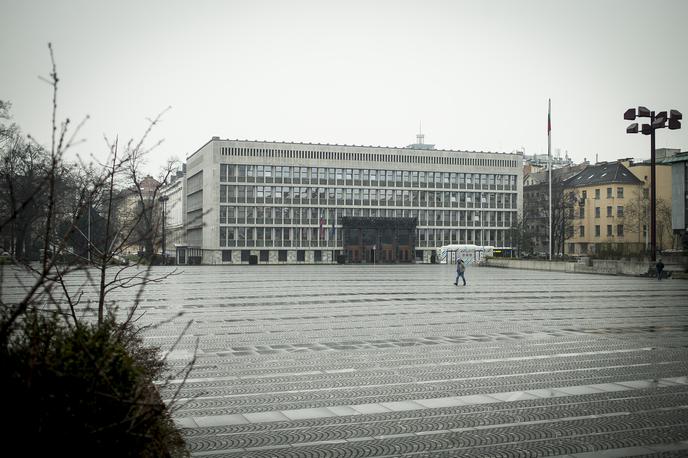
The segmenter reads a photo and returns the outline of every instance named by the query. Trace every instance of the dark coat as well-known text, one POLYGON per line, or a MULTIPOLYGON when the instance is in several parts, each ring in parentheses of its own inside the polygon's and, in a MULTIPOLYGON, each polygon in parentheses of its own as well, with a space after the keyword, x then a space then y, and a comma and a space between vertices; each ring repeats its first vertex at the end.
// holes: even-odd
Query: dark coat
POLYGON ((457 263, 457 271, 458 273, 462 273, 465 272, 465 265, 462 260, 459 260, 457 263))

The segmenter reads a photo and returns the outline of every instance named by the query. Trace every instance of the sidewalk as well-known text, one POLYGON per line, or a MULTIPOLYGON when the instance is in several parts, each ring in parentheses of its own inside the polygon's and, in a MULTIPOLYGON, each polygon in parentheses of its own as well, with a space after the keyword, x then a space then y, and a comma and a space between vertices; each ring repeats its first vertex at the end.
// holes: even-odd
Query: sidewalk
MULTIPOLYGON (((592 260, 591 264, 579 262, 517 259, 507 258, 487 258, 483 264, 490 267, 548 271, 555 272, 580 273, 611 275, 638 276, 655 276, 654 263, 647 261, 592 260)), ((682 265, 665 263, 665 272, 671 273, 670 278, 684 279, 688 278, 685 269, 682 265)))

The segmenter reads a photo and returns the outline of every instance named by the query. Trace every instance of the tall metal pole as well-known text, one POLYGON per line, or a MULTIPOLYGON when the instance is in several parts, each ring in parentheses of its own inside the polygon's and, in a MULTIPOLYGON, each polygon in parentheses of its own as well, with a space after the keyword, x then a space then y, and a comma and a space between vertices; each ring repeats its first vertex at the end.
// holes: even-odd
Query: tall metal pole
POLYGON ((552 237, 553 233, 552 226, 552 169, 551 146, 551 99, 549 99, 548 104, 548 154, 549 184, 549 196, 548 200, 549 204, 549 213, 548 211, 549 219, 549 260, 552 261, 552 237))
POLYGON ((656 262, 656 248, 657 250, 656 241, 656 167, 655 144, 655 129, 654 125, 655 117, 655 113, 653 110, 650 117, 651 135, 651 260, 656 262))

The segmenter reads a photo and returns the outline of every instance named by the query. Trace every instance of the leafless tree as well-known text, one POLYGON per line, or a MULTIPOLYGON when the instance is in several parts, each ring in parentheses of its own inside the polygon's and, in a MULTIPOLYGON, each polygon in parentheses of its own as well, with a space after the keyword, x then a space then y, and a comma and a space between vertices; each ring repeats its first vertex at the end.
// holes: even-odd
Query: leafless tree
MULTIPOLYGON (((165 361, 152 356, 151 351, 133 344, 138 333, 131 331, 146 285, 165 280, 176 271, 154 272, 150 264, 113 267, 121 251, 135 236, 137 226, 142 220, 149 231, 145 236, 152 241, 151 254, 159 233, 153 206, 137 214, 132 226, 122 226, 117 220, 116 197, 120 184, 133 181, 135 188, 145 154, 152 149, 144 146, 151 132, 160 120, 161 114, 149 122, 148 128, 140 140, 127 142, 125 148, 120 148, 118 139, 108 143, 110 157, 103 163, 81 163, 75 168, 65 162, 64 154, 75 143, 80 127, 87 118, 74 129, 70 129, 70 119, 57 123, 58 76, 52 48, 49 44, 52 70, 47 80, 52 89, 52 131, 50 148, 41 149, 31 138, 24 140, 16 126, 2 125, 2 198, 2 212, 0 231, 10 228, 15 239, 30 226, 37 229, 35 240, 40 241, 42 249, 38 263, 20 262, 11 272, 28 280, 23 298, 16 302, 7 302, 0 296, 0 348, 4 356, 16 338, 13 333, 22 332, 22 321, 49 307, 60 316, 67 328, 82 329, 94 319, 97 327, 113 326, 111 318, 118 312, 117 304, 108 303, 108 295, 117 288, 135 288, 135 300, 126 310, 125 319, 116 325, 116 339, 130 336, 124 344, 134 351, 142 351, 145 360, 155 362, 151 373, 158 374, 165 361), (82 259, 70 250, 70 243, 75 233, 86 237, 78 222, 95 207, 103 213, 103 232, 96 242, 87 236, 88 259, 82 259), (97 297, 93 303, 83 288, 74 288, 65 280, 78 271, 95 287, 97 297)), ((126 399, 133 406, 144 406, 149 403, 148 390, 144 390, 140 399, 126 399)), ((195 356, 177 377, 187 378, 194 364, 195 356)), ((26 241, 17 240, 15 250, 25 251, 26 241)), ((7 104, 1 103, 0 114, 6 115, 7 104)), ((176 395, 169 408, 176 408, 176 395)), ((154 190, 153 203, 159 191, 159 187, 154 190)), ((162 181, 170 174, 171 164, 162 181)))
POLYGON ((519 257, 533 252, 533 237, 527 227, 527 221, 524 215, 518 218, 515 225, 509 228, 508 233, 509 243, 516 251, 516 255, 519 257))
MULTIPOLYGON (((637 188, 626 202, 624 206, 623 217, 624 229, 629 232, 639 234, 647 233, 648 238, 646 243, 649 243, 651 213, 651 207, 649 195, 644 188, 637 188)), ((662 198, 658 198, 656 202, 656 227, 657 247, 661 250, 665 245, 665 240, 672 240, 671 246, 674 243, 671 222, 671 204, 662 198)))
POLYGON ((566 188, 565 183, 560 183, 555 187, 553 187, 552 227, 553 239, 553 250, 555 254, 564 254, 566 241, 573 236, 573 227, 575 208, 579 200, 578 193, 575 189, 566 188))
POLYGON ((36 256, 35 247, 33 243, 35 234, 33 228, 37 227, 45 216, 48 202, 45 193, 37 192, 46 188, 49 184, 51 163, 49 154, 44 149, 25 140, 17 126, 2 129, 1 137, 2 149, 0 153, 0 195, 2 212, 5 216, 0 223, 0 228, 9 240, 7 248, 19 259, 27 259, 36 256))

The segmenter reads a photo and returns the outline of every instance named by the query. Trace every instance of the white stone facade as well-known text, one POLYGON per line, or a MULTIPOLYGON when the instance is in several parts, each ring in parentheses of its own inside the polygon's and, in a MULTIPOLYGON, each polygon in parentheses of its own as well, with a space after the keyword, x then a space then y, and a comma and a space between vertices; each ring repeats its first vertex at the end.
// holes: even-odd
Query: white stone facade
POLYGON ((161 198, 167 199, 163 204, 164 208, 165 226, 164 228, 166 240, 165 250, 168 256, 175 257, 176 247, 182 246, 186 246, 186 237, 185 218, 186 214, 185 201, 185 178, 182 171, 172 177, 170 184, 161 187, 160 192, 161 198))
POLYGON ((431 254, 437 247, 451 243, 472 243, 510 248, 508 232, 522 210, 522 154, 314 144, 224 140, 214 137, 187 159, 185 200, 187 242, 190 248, 202 248, 202 263, 248 263, 249 256, 256 255, 261 263, 334 263, 342 248, 341 218, 345 216, 418 217, 416 253, 416 262, 429 262, 431 254))

